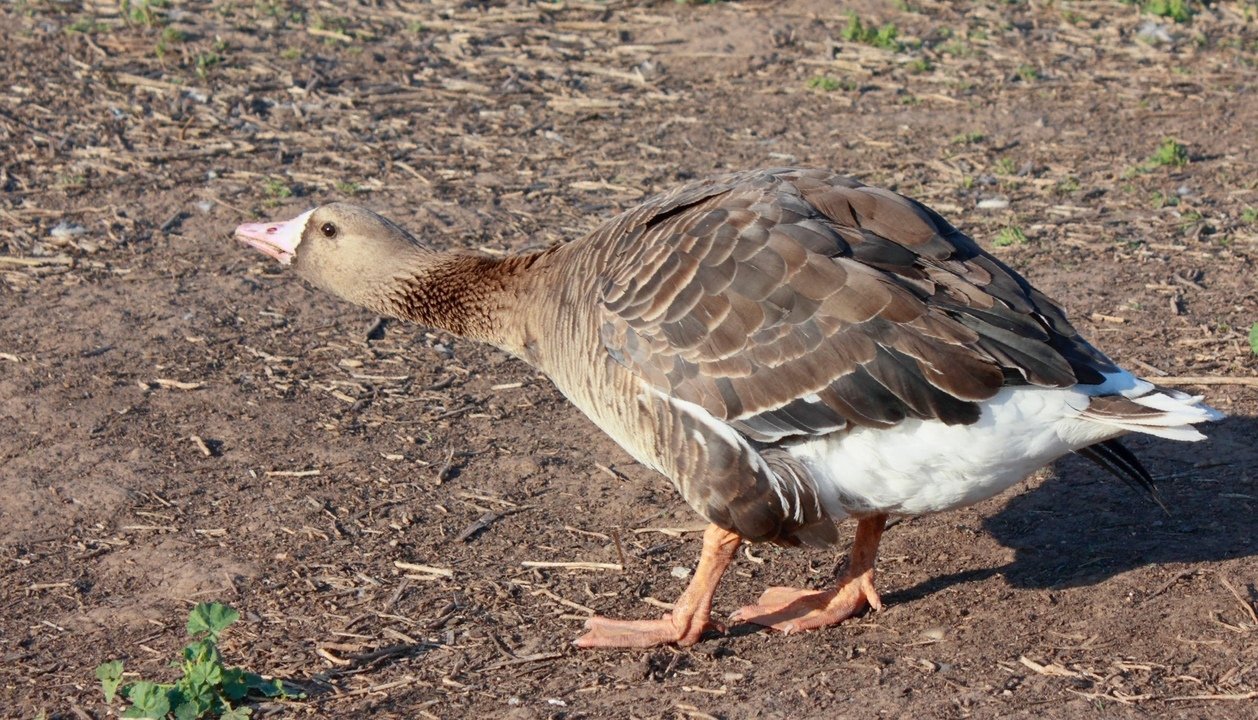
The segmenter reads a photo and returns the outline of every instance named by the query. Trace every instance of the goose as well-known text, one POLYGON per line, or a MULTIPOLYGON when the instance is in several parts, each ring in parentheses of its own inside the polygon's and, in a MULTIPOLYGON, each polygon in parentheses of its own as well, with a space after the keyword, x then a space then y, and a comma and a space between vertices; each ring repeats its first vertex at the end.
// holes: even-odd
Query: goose
POLYGON ((845 570, 834 586, 820 590, 773 587, 730 618, 787 633, 829 627, 882 604, 874 585, 876 552, 889 517, 933 513, 974 504, 1001 492, 1072 451, 1155 496, 1151 475, 1117 438, 1132 431, 1185 442, 1204 439, 1194 425, 1223 417, 1196 396, 1159 388, 1121 368, 1081 336, 1057 303, 922 203, 826 170, 783 168, 732 173, 690 183, 646 200, 574 242, 505 257, 435 249, 387 219, 359 206, 338 202, 317 207, 285 222, 242 224, 235 237, 293 269, 310 284, 378 313, 494 345, 547 374, 559 391, 636 460, 666 476, 689 505, 708 522, 696 571, 669 614, 645 621, 591 616, 575 645, 608 649, 695 644, 705 632, 724 629, 711 615, 716 587, 743 541, 828 547, 838 542, 837 522, 855 518, 855 535, 845 570))

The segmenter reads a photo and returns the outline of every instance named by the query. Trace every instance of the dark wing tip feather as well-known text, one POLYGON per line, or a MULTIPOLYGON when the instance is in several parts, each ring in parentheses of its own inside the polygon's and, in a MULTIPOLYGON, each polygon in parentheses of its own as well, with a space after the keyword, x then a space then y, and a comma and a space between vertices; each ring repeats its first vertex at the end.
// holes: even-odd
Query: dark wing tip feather
POLYGON ((1086 458, 1132 487, 1149 496, 1167 515, 1171 515, 1155 485, 1152 476, 1133 453, 1116 439, 1111 439, 1076 451, 1076 453, 1086 458))

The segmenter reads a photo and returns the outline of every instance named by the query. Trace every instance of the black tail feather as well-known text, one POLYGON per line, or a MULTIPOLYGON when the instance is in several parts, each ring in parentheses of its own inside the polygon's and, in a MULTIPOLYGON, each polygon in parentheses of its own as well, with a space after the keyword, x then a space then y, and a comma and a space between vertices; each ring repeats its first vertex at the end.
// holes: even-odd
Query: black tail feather
POLYGON ((1152 477, 1134 454, 1116 439, 1113 439, 1080 449, 1076 453, 1088 459, 1134 488, 1143 491, 1169 515, 1170 514, 1155 486, 1152 477))

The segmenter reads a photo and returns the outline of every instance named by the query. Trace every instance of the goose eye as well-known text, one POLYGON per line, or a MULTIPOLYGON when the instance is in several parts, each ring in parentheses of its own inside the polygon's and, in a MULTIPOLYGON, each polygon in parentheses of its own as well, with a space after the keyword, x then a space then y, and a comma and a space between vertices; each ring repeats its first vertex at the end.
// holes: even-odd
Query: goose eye
POLYGON ((325 222, 320 228, 321 233, 327 238, 334 238, 337 233, 337 228, 332 222, 325 222))

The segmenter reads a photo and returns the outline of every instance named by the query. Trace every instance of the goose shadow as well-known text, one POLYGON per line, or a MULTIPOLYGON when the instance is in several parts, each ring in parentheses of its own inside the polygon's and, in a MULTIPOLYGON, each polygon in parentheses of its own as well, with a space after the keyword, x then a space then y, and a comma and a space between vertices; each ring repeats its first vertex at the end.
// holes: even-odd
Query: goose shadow
POLYGON ((1172 442, 1150 437, 1127 437, 1123 442, 1139 457, 1154 477, 1166 511, 1081 458, 1071 456, 1058 462, 1055 477, 1011 499, 1001 511, 983 520, 984 529, 1002 544, 1016 551, 1013 561, 1001 567, 974 569, 934 578, 887 596, 889 600, 903 601, 925 597, 945 588, 1002 574, 1012 587, 1055 590, 1095 584, 1122 573, 1149 565, 1208 563, 1258 555, 1258 435, 1258 417, 1230 417, 1207 428, 1208 440, 1193 444, 1172 442))

